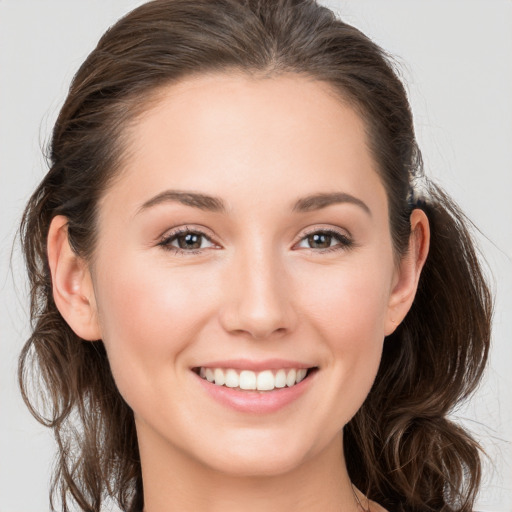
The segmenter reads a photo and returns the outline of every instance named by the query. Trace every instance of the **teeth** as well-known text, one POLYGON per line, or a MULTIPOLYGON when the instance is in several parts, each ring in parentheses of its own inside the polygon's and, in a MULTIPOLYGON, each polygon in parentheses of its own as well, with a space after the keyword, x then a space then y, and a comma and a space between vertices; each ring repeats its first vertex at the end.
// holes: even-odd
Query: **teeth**
POLYGON ((307 369, 301 369, 297 370, 296 382, 298 383, 302 381, 306 376, 307 372, 307 369))
POLYGON ((224 385, 225 383, 225 377, 224 373, 220 368, 219 370, 218 368, 214 370, 214 381, 216 385, 224 385))
POLYGON ((286 374, 285 370, 281 369, 282 370, 278 370, 275 376, 275 387, 278 388, 282 388, 286 386, 286 374))
POLYGON ((245 370, 240 373, 239 381, 239 385, 240 389, 251 390, 255 390, 257 387, 257 378, 255 372, 245 370))
POLYGON ((295 369, 292 369, 288 371, 286 378, 286 385, 289 387, 293 386, 295 384, 296 380, 297 373, 295 369))
POLYGON ((269 370, 257 373, 257 379, 256 388, 261 391, 265 391, 274 389, 275 385, 275 379, 273 373, 269 370))
POLYGON ((304 368, 298 369, 280 369, 276 371, 268 370, 257 372, 246 370, 239 371, 235 369, 209 368, 201 367, 199 371, 200 377, 216 385, 247 390, 270 391, 276 388, 290 387, 301 382, 306 376, 308 370, 304 368))
POLYGON ((238 374, 235 370, 231 369, 228 369, 225 373, 225 386, 232 388, 240 387, 239 386, 239 378, 238 374))

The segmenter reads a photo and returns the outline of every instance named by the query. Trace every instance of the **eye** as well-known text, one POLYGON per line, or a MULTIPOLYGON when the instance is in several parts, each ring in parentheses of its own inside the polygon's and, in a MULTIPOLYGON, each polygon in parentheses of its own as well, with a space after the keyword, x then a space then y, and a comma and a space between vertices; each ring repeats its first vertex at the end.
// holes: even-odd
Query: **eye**
POLYGON ((157 244, 165 249, 181 254, 187 253, 191 254, 195 254, 206 248, 217 247, 206 234, 198 230, 193 230, 187 227, 173 231, 167 235, 157 244))
POLYGON ((318 249, 318 252, 324 252, 348 249, 354 244, 350 237, 338 231, 327 229, 322 229, 309 232, 301 240, 297 246, 301 248, 312 249, 318 249))

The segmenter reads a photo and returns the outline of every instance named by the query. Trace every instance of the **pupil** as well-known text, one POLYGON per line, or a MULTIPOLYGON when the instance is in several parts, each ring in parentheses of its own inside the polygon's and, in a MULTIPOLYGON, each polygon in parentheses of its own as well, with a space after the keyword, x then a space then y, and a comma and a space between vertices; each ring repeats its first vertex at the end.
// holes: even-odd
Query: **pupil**
POLYGON ((192 249, 200 248, 200 235, 190 233, 179 238, 179 245, 181 249, 194 248, 192 249))
POLYGON ((330 245, 331 239, 331 235, 325 234, 314 234, 309 237, 310 244, 315 246, 319 248, 328 248, 330 245))

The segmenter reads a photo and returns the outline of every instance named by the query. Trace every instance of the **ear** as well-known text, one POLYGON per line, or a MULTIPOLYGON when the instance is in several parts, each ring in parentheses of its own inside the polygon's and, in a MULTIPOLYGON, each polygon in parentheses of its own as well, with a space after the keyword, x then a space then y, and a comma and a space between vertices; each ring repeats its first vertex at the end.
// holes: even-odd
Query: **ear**
POLYGON ((414 209, 410 217, 411 231, 409 239, 408 251, 401 261, 396 271, 393 284, 392 292, 390 296, 386 321, 385 332, 386 336, 392 333, 403 320, 411 307, 417 290, 420 275, 428 254, 430 238, 430 232, 428 219, 425 213, 419 209, 414 209))
POLYGON ((81 338, 91 341, 101 339, 101 334, 97 316, 97 311, 91 275, 87 263, 73 251, 69 243, 68 234, 68 222, 66 217, 60 215, 53 218, 50 225, 47 244, 48 261, 51 274, 53 295, 55 303, 62 316, 74 332, 81 338))

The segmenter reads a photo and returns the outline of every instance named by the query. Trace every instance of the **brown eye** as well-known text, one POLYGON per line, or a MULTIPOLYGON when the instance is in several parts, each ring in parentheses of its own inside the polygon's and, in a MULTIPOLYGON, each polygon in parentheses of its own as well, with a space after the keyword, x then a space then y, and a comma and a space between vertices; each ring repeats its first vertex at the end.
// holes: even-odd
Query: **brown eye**
POLYGON ((173 251, 177 253, 186 254, 184 253, 194 254, 200 252, 204 249, 215 247, 215 245, 207 235, 199 231, 193 231, 187 228, 172 232, 163 239, 158 245, 164 248, 164 249, 173 251))
POLYGON ((341 250, 350 248, 353 244, 353 241, 346 235, 333 230, 320 230, 307 234, 299 243, 298 248, 315 249, 320 253, 330 251, 341 250))
POLYGON ((201 248, 202 235, 195 233, 189 233, 177 236, 176 239, 178 243, 179 248, 184 249, 197 249, 201 248))
POLYGON ((331 247, 332 235, 325 233, 316 233, 308 236, 307 238, 310 248, 317 248, 322 249, 326 248, 331 247))

